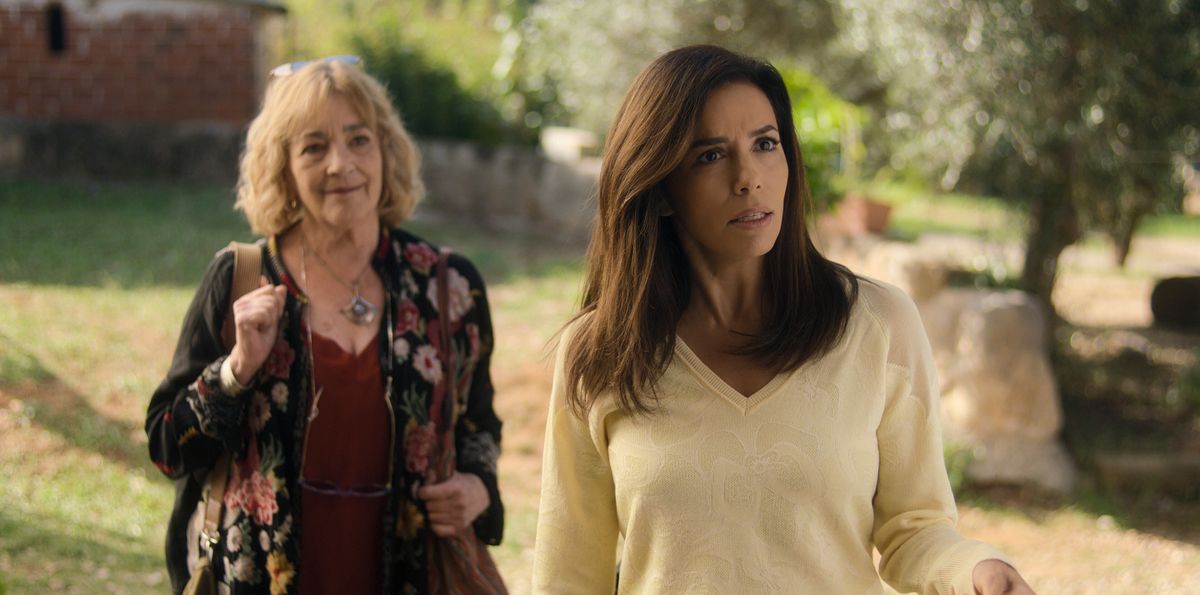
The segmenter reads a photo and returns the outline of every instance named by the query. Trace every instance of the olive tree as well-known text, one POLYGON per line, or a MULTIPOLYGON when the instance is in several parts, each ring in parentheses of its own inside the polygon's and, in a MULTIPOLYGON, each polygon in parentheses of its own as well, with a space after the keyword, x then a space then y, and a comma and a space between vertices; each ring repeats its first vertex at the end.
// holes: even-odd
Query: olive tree
POLYGON ((1049 307, 1060 254, 1090 228, 1109 233, 1114 239, 1122 262, 1140 218, 1179 200, 1177 159, 1194 159, 1200 146, 1198 139, 1200 84, 1196 66, 1200 61, 1200 3, 1193 0, 1083 0, 1047 2, 1020 0, 841 0, 842 43, 865 52, 886 91, 880 124, 886 130, 888 156, 894 163, 920 167, 947 188, 966 185, 1019 202, 1029 213, 1022 283, 1049 307))

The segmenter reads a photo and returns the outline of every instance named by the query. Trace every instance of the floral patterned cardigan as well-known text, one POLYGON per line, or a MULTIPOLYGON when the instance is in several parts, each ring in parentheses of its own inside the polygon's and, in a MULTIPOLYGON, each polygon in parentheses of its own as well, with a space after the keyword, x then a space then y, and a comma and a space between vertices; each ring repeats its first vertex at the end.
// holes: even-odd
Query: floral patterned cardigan
MULTIPOLYGON (((176 480, 176 500, 167 533, 166 556, 174 590, 180 592, 200 554, 198 530, 204 521, 200 505, 204 478, 225 449, 235 454, 226 492, 220 538, 213 551, 213 564, 223 593, 296 593, 298 583, 301 492, 296 482, 310 394, 308 348, 301 315, 302 295, 284 268, 273 239, 259 242, 264 251, 263 276, 290 287, 278 343, 244 395, 231 396, 220 389, 219 371, 225 355, 220 331, 228 310, 233 263, 233 252, 221 251, 210 264, 188 310, 170 370, 150 401, 146 425, 151 458, 163 473, 176 480)), ((436 272, 438 249, 405 231, 383 228, 372 266, 384 283, 394 342, 388 347, 388 333, 380 332, 381 371, 390 353, 395 436, 390 473, 393 487, 383 517, 384 592, 426 593, 425 549, 429 534, 425 510, 412 493, 430 471, 433 430, 429 418, 429 402, 452 381, 459 382, 459 419, 454 429, 458 470, 479 476, 487 489, 491 506, 473 523, 476 534, 488 545, 499 544, 503 530, 503 511, 496 476, 501 424, 493 411, 489 363, 494 339, 483 280, 470 262, 457 254, 449 257, 447 314, 438 312, 436 272), (440 313, 450 315, 453 380, 443 372, 438 338, 440 313)))

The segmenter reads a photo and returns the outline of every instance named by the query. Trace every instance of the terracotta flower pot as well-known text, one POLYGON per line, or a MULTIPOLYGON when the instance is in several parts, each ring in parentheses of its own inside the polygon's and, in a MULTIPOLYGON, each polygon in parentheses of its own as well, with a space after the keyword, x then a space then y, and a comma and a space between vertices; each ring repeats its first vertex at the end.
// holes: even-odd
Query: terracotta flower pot
POLYGON ((838 208, 839 217, 846 232, 853 235, 859 235, 867 233, 881 235, 886 231, 892 206, 856 193, 850 193, 844 197, 838 208))

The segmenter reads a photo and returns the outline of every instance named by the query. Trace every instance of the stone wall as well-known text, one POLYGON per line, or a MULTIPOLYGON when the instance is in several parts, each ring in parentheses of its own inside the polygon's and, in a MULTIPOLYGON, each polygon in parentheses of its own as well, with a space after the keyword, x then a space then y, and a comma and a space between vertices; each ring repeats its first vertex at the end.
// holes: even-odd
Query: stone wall
POLYGON ((237 160, 244 138, 240 127, 223 124, 112 123, 79 121, 34 121, 0 118, 0 177, 54 178, 74 178, 100 180, 171 180, 232 186, 237 176, 237 160))
POLYGON ((594 210, 591 200, 599 170, 599 161, 586 159, 570 163, 549 160, 533 148, 511 146, 487 147, 461 142, 438 140, 421 140, 419 144, 423 155, 422 175, 427 187, 427 196, 422 209, 438 214, 473 221, 485 227, 553 236, 571 242, 585 241, 590 232, 594 210))
MULTIPOLYGON (((241 127, 217 124, 109 123, 81 122, 33 122, 0 118, 0 177, 111 180, 172 180, 232 187, 236 181, 238 156, 245 139, 241 127)), ((419 215, 471 221, 486 228, 552 236, 570 243, 583 243, 590 232, 593 210, 591 199, 599 162, 586 159, 573 163, 553 162, 531 147, 486 147, 465 142, 430 139, 417 140, 422 156, 422 175, 428 194, 420 207, 419 215)))

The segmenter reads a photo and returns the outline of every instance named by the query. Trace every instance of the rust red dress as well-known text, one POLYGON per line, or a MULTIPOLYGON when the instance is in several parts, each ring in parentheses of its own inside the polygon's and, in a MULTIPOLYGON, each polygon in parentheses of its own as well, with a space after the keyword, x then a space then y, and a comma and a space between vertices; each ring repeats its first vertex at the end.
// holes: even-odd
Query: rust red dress
POLYGON ((316 385, 323 390, 318 406, 319 413, 308 425, 308 446, 302 477, 317 488, 304 487, 301 521, 301 555, 299 581, 301 594, 344 593, 380 593, 382 589, 382 526, 386 497, 371 490, 386 484, 389 466, 390 414, 385 403, 377 340, 372 340, 360 354, 344 352, 335 341, 312 333, 316 385))

